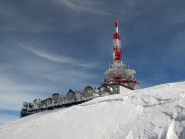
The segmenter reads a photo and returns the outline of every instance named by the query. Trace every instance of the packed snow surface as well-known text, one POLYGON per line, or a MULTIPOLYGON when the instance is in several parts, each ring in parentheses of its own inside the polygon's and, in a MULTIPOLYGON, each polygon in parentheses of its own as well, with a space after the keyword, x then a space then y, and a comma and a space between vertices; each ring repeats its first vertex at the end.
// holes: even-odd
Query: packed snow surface
POLYGON ((139 90, 131 91, 126 94, 113 95, 97 98, 82 104, 71 107, 42 112, 25 117, 4 125, 0 126, 0 138, 3 139, 51 139, 106 139, 154 139, 185 139, 185 82, 178 83, 173 83, 160 85, 149 88, 139 90))

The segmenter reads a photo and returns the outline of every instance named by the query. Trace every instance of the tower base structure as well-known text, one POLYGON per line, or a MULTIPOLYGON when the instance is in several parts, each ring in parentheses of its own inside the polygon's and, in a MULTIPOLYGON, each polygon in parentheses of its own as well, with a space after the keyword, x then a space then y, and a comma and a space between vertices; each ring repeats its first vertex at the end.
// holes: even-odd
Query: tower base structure
POLYGON ((110 95, 117 94, 126 94, 132 90, 136 90, 134 89, 124 85, 117 82, 113 82, 115 83, 106 84, 102 84, 100 88, 100 89, 102 92, 106 92, 110 94, 110 95))

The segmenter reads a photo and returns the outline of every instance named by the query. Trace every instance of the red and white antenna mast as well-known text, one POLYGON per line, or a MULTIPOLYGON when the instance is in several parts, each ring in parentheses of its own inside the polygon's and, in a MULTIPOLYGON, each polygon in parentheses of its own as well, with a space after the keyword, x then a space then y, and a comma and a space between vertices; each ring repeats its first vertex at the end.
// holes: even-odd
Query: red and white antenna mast
POLYGON ((121 42, 121 38, 119 34, 118 33, 118 22, 115 22, 115 34, 113 36, 113 46, 114 44, 113 53, 113 61, 112 68, 115 69, 121 69, 123 67, 122 60, 122 55, 121 42))
POLYGON ((134 76, 135 72, 136 74, 135 70, 131 69, 126 69, 125 63, 124 65, 122 62, 122 53, 121 42, 121 38, 118 32, 118 22, 115 22, 115 33, 113 35, 113 47, 114 45, 113 52, 113 61, 112 68, 110 68, 106 71, 103 73, 110 79, 105 80, 105 84, 115 83, 119 83, 128 87, 134 89, 137 84, 139 84, 136 80, 134 76))

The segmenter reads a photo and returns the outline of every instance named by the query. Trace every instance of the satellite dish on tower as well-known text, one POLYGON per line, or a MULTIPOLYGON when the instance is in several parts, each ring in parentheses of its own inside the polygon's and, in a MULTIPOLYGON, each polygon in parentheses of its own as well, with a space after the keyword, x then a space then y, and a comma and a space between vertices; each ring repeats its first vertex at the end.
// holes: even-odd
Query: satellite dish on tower
POLYGON ((112 87, 108 86, 107 87, 106 91, 110 94, 112 94, 114 90, 113 89, 112 87))

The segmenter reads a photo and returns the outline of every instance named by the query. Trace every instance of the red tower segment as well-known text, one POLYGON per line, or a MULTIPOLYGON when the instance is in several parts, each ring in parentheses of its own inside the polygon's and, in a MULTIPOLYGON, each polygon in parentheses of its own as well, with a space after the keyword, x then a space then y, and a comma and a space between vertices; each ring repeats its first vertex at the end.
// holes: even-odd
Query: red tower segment
POLYGON ((118 33, 118 22, 115 22, 115 34, 113 35, 114 49, 113 48, 114 54, 114 59, 113 57, 114 61, 115 62, 117 63, 119 60, 121 63, 122 58, 122 54, 121 43, 121 38, 119 34, 118 33))
POLYGON ((118 22, 115 22, 115 34, 113 35, 113 39, 117 39, 121 40, 121 38, 119 34, 118 33, 118 22))
POLYGON ((114 59, 116 61, 121 61, 122 59, 122 49, 117 47, 115 49, 114 47, 114 52, 115 56, 114 59))
POLYGON ((115 22, 115 27, 118 27, 118 22, 115 22))

